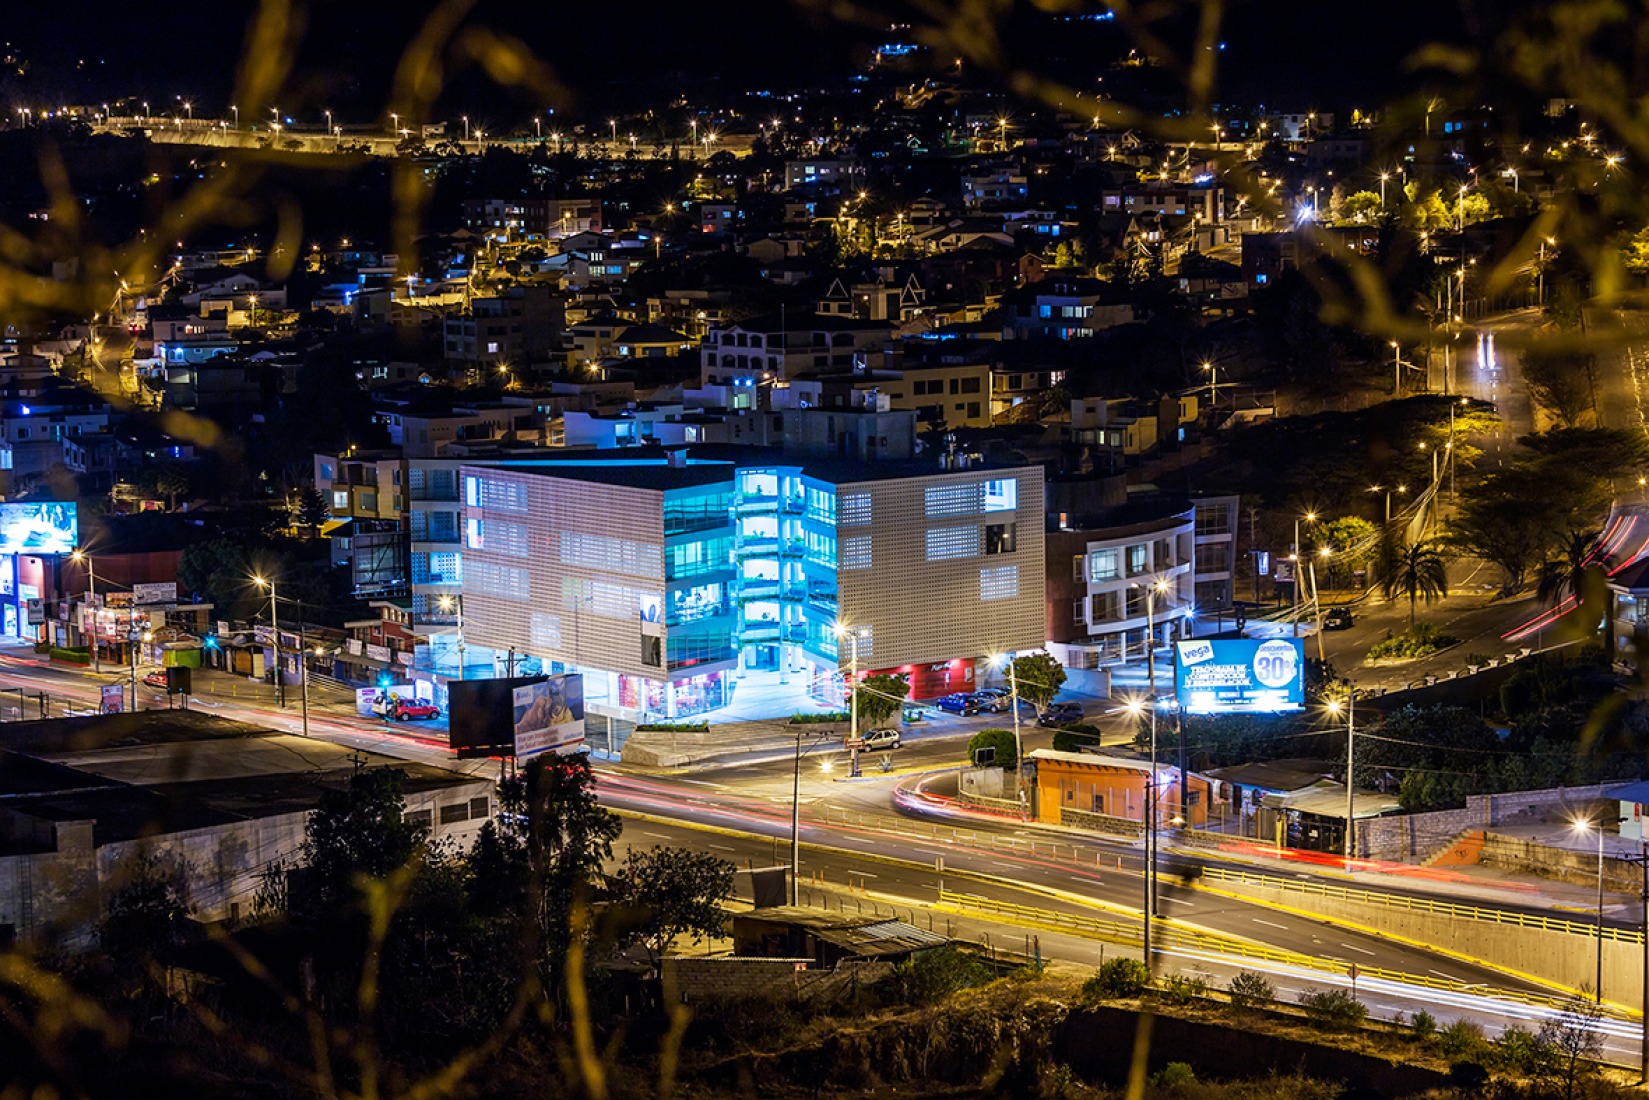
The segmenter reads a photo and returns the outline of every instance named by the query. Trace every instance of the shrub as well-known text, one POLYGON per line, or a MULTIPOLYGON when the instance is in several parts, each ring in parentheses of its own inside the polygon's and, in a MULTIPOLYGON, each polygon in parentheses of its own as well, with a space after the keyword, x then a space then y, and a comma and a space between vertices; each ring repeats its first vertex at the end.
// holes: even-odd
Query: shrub
POLYGON ((1129 958, 1114 958, 1103 963, 1093 977, 1087 980, 1081 988, 1081 996, 1085 1001, 1094 1002, 1139 996, 1150 984, 1150 973, 1142 962, 1129 958))
POLYGON ((1099 737, 1079 732, 1071 728, 1067 727, 1056 730, 1052 740, 1052 747, 1055 751, 1066 752, 1078 752, 1085 746, 1097 746, 1101 743, 1099 737))
POLYGON ((809 713, 796 713, 789 720, 790 724, 809 724, 846 723, 851 719, 847 710, 809 713))
POLYGON ((1410 630, 1383 640, 1369 649, 1366 657, 1373 659, 1388 657, 1413 658, 1425 656, 1459 643, 1460 639, 1442 632, 1430 624, 1418 623, 1410 630))
POLYGON ((948 946, 917 954, 896 966, 881 988, 890 1002, 921 1005, 933 1003, 961 989, 984 984, 993 977, 989 966, 976 955, 953 946, 948 946))
POLYGON ((683 722, 681 723, 642 723, 635 726, 635 731, 642 732, 656 731, 661 732, 709 732, 709 722, 683 722))
POLYGON ((1415 1039, 1423 1041, 1431 1038, 1436 1031, 1436 1019, 1424 1009, 1416 1010, 1409 1024, 1410 1030, 1415 1039))
POLYGON ((1481 1027, 1475 1023, 1464 1019, 1455 1021, 1438 1032, 1439 1047, 1444 1055, 1452 1059, 1481 1058, 1487 1050, 1487 1044, 1481 1027))
POLYGON ((1174 1090, 1196 1084, 1197 1080, 1194 1069, 1186 1062, 1169 1062, 1159 1074, 1153 1076, 1152 1083, 1159 1089, 1174 1090))
POLYGON ((1275 1002, 1275 987, 1263 974, 1252 971, 1242 971, 1232 979, 1228 989, 1231 1003, 1236 1008, 1259 1008, 1268 1007, 1275 1002))
POLYGON ((1168 1003, 1179 1007, 1207 997, 1210 987, 1206 979, 1195 975, 1188 977, 1176 975, 1167 979, 1161 991, 1161 997, 1168 1003))
POLYGON ((1492 1044, 1495 1063, 1509 1072, 1528 1077, 1539 1076, 1550 1072, 1554 1067, 1555 1062, 1550 1044, 1538 1035, 1522 1027, 1514 1024, 1506 1027, 1503 1032, 1492 1044))
POLYGON ((52 647, 49 651, 49 659, 56 661, 74 664, 90 664, 91 660, 89 648, 72 648, 52 647))
POLYGON ((1338 1030, 1349 1030, 1363 1025, 1367 1016, 1367 1008, 1346 990, 1309 991, 1300 996, 1299 1003, 1313 1022, 1321 1026, 1338 1030))
POLYGON ((977 758, 977 751, 981 748, 994 748, 995 752, 993 766, 1012 768, 1017 763, 1016 745, 1013 732, 1007 729, 992 728, 978 731, 969 740, 967 746, 967 759, 971 762, 977 758))

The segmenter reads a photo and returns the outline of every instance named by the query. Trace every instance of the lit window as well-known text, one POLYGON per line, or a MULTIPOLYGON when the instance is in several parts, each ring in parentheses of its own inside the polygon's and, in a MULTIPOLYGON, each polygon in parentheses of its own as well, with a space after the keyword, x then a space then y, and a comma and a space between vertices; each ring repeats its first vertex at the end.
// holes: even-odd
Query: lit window
POLYGON ((1017 510, 1017 478, 1012 478, 986 481, 984 488, 984 511, 989 512, 1017 510))
POLYGON ((981 569, 980 574, 980 600, 987 601, 1015 598, 1018 594, 1018 579, 1019 573, 1017 565, 1004 567, 981 569))

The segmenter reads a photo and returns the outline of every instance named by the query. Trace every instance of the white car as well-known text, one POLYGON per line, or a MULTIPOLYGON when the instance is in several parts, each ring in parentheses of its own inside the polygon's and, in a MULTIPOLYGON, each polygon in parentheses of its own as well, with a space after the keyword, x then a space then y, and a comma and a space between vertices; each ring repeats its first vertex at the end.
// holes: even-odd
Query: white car
POLYGON ((899 730, 894 728, 879 728, 870 731, 864 735, 865 749, 869 751, 896 749, 901 746, 901 735, 899 730))

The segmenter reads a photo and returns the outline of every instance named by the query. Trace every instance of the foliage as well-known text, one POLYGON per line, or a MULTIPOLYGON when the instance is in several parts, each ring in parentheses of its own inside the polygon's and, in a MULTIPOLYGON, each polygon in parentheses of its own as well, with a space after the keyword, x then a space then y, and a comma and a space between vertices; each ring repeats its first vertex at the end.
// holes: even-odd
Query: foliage
POLYGON ((894 715, 899 713, 909 693, 909 677, 904 674, 879 674, 866 677, 860 681, 854 695, 855 703, 861 728, 871 728, 881 724, 894 715))
POLYGON ((997 728, 990 728, 975 733, 969 740, 967 746, 967 759, 971 762, 977 759, 979 750, 983 748, 992 748, 995 752, 992 766, 1011 768, 1015 767, 1017 762, 1016 742, 1012 730, 997 728))
POLYGON ((1080 994, 1083 1001, 1093 1003, 1109 1000, 1139 997, 1150 985, 1150 972, 1141 961, 1125 957, 1117 957, 1105 961, 1093 976, 1086 980, 1081 987, 1080 994))
POLYGON ((850 721, 850 715, 846 710, 838 711, 815 712, 809 713, 797 713, 789 719, 789 724, 815 724, 844 723, 850 721))
POLYGON ((1554 1051, 1543 1035, 1538 1035, 1516 1024, 1509 1024, 1492 1043, 1494 1061, 1505 1070, 1526 1077, 1540 1077, 1548 1075, 1554 1067, 1554 1051))
POLYGON ((1522 371, 1531 400, 1550 414, 1560 428, 1577 428, 1590 408, 1595 414, 1596 356, 1569 344, 1553 342, 1536 342, 1523 350, 1522 371))
POLYGON ((356 768, 343 789, 326 789, 310 818, 300 854, 305 869, 303 897, 292 899, 302 911, 317 917, 338 906, 355 901, 362 879, 382 879, 412 864, 427 836, 428 829, 405 818, 404 773, 398 768, 356 768))
POLYGON ((1015 657, 1012 662, 1017 693, 1020 699, 1030 703, 1039 713, 1055 699, 1066 681, 1066 674, 1062 665, 1057 659, 1047 652, 1037 652, 1015 657))
POLYGON ((1314 547, 1330 550, 1321 580, 1325 586, 1349 586, 1352 582, 1355 571, 1364 567, 1375 559, 1379 546, 1379 527, 1370 521, 1354 516, 1342 516, 1328 521, 1312 525, 1310 540, 1314 547))
POLYGON ((1298 1002, 1311 1020, 1320 1026, 1335 1030, 1352 1030, 1362 1026, 1367 1016, 1367 1007, 1347 990, 1328 990, 1311 991, 1301 994, 1298 1002))
POLYGON ((1439 544, 1431 541, 1400 542, 1389 539, 1380 549, 1381 588, 1388 602, 1400 594, 1408 600, 1410 629, 1414 627, 1416 600, 1423 600, 1428 604, 1448 595, 1447 563, 1439 544))
POLYGON ((140 972, 152 965, 165 965, 171 961, 182 942, 188 911, 183 901, 184 881, 178 870, 153 853, 146 853, 135 858, 123 872, 98 925, 98 939, 103 950, 119 970, 129 975, 140 972))
POLYGON ((607 880, 612 899, 626 910, 625 935, 647 949, 655 965, 676 938, 690 934, 695 940, 722 935, 727 920, 722 905, 732 896, 735 865, 719 857, 682 848, 661 847, 650 850, 631 849, 616 873, 607 880))
POLYGON ((1429 655, 1459 643, 1460 638, 1445 633, 1430 624, 1421 623, 1414 625, 1403 633, 1382 640, 1370 648, 1367 653, 1368 659, 1393 658, 1416 658, 1429 655))
POLYGON ((1603 1042, 1599 1027, 1604 1018, 1603 1007, 1589 997, 1572 997, 1559 1013, 1543 1021, 1537 1034, 1536 1041, 1544 1050, 1551 1075, 1562 1085, 1566 1100, 1573 1100, 1578 1084, 1597 1072, 1596 1060, 1602 1052, 1603 1042))
POLYGON ((1413 1014, 1408 1024, 1411 1034, 1418 1040, 1424 1041, 1431 1038, 1435 1033, 1437 1028, 1437 1021, 1430 1013, 1423 1009, 1417 1009, 1413 1014))
POLYGON ((917 953, 895 966, 893 972, 883 984, 882 994, 891 1002, 921 1005, 934 1003, 962 989, 983 985, 991 979, 990 967, 974 953, 952 945, 917 953))
POLYGON ((90 648, 69 648, 52 646, 49 650, 49 658, 54 661, 73 664, 87 665, 91 664, 90 648))
POLYGON ((1274 984, 1261 973, 1254 971, 1241 971, 1232 978, 1228 990, 1231 1004, 1235 1007, 1243 1009, 1269 1007, 1274 1003, 1276 994, 1274 984))
POLYGON ((1095 734, 1091 734, 1067 727, 1056 730, 1052 740, 1052 747, 1055 751, 1066 752, 1076 752, 1085 747, 1097 747, 1100 743, 1100 738, 1095 734))
POLYGON ((1152 1084, 1159 1089, 1173 1091, 1198 1083, 1194 1068, 1187 1063, 1175 1061, 1167 1064, 1164 1069, 1152 1077, 1152 1084))
POLYGON ((682 722, 662 723, 651 722, 637 724, 634 728, 634 732, 709 732, 709 722, 682 722))
POLYGON ((1165 1003, 1178 1006, 1183 1006, 1207 997, 1210 991, 1210 985, 1206 979, 1197 975, 1187 977, 1183 975, 1174 975, 1165 980, 1158 994, 1165 1003))
POLYGON ((1466 1019, 1457 1019, 1437 1032, 1438 1046, 1441 1053, 1452 1060, 1480 1060, 1488 1049, 1482 1028, 1474 1022, 1466 1019))

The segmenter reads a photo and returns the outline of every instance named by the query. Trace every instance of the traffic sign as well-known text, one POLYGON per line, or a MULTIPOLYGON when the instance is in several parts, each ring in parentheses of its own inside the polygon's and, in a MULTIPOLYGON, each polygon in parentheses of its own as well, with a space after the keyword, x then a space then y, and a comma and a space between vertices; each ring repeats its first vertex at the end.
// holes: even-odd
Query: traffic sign
POLYGON ((850 737, 844 740, 844 746, 846 750, 853 751, 864 750, 866 742, 864 738, 860 737, 850 737))

